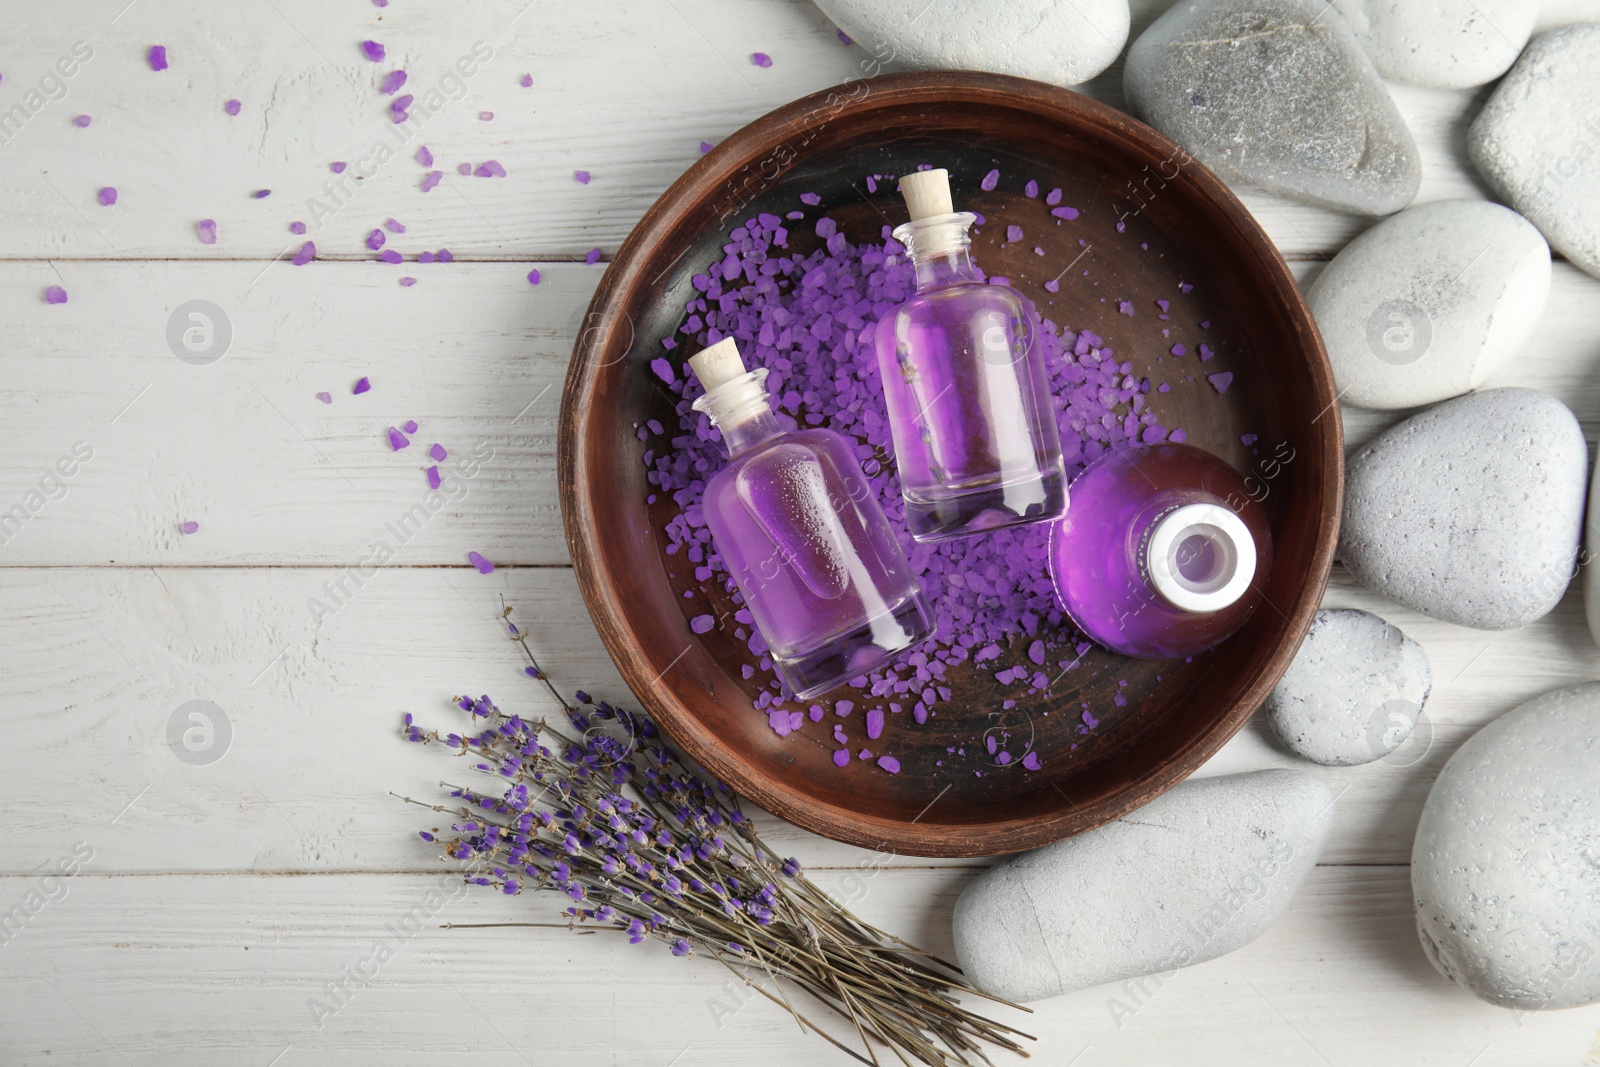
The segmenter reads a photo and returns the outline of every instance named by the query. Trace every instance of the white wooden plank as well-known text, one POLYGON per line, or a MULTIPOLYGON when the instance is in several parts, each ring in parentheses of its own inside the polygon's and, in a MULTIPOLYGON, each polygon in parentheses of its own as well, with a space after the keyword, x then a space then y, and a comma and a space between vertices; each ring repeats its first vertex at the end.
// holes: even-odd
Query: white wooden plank
MULTIPOLYGON (((463 691, 488 692, 508 708, 550 711, 490 622, 502 593, 515 605, 545 663, 564 687, 629 700, 596 637, 566 569, 501 570, 382 568, 319 626, 308 603, 314 596, 336 607, 323 588, 337 573, 293 568, 59 569, 0 570, 0 642, 8 663, 0 676, 0 717, 10 742, 0 754, 0 779, 8 782, 8 832, 0 843, 0 872, 24 872, 61 837, 115 821, 115 832, 97 839, 101 871, 249 871, 412 870, 417 812, 396 802, 391 790, 427 798, 455 764, 446 756, 398 740, 399 718, 407 709, 446 728, 458 718, 446 701, 463 691), (209 766, 185 764, 169 748, 167 726, 181 704, 198 699, 214 701, 232 725, 227 756, 209 766)), ((1417 639, 1430 656, 1436 682, 1417 747, 1386 763, 1347 769, 1316 769, 1281 752, 1258 722, 1234 739, 1202 772, 1210 775, 1282 764, 1323 774, 1340 797, 1327 863, 1406 863, 1419 808, 1440 765, 1476 727, 1542 691, 1596 677, 1600 656, 1583 625, 1581 599, 1574 589, 1554 614, 1520 631, 1488 634, 1429 620, 1341 582, 1327 602, 1379 611, 1417 639)), ((763 821, 775 846, 819 865, 855 864, 870 853, 819 839, 776 820, 763 821)))
POLYGON ((449 449, 445 472, 472 455, 489 456, 474 478, 458 477, 449 508, 428 522, 396 557, 403 564, 460 563, 469 549, 506 563, 565 563, 555 476, 555 435, 565 364, 600 267, 547 265, 541 285, 529 286, 523 264, 406 265, 418 284, 400 288, 401 268, 380 264, 142 263, 65 262, 53 264, 0 263, 0 300, 8 322, 0 386, 12 456, 0 476, 0 514, 20 504, 33 514, 0 527, 0 564, 313 563, 349 566, 364 555, 375 538, 427 495, 427 451, 434 441, 449 449), (181 362, 169 343, 169 321, 188 327, 186 304, 209 299, 231 325, 232 343, 220 360, 205 367, 181 362), (93 454, 62 487, 39 481, 79 441, 93 454), (412 418, 421 424, 414 446, 395 453, 385 431, 412 418), (60 279, 70 302, 50 307, 39 298, 42 288, 60 279), (352 386, 368 375, 372 391, 355 397, 352 386), (193 537, 177 532, 187 519, 201 523, 193 537))
MULTIPOLYGON (((8 236, 0 255, 16 258, 263 258, 298 245, 285 228, 294 218, 309 222, 333 161, 359 162, 395 128, 377 84, 393 66, 411 71, 405 92, 435 86, 480 39, 494 53, 393 161, 381 164, 313 234, 323 255, 367 257, 362 236, 391 215, 412 227, 397 246, 411 251, 448 246, 461 257, 522 259, 578 257, 594 246, 611 253, 649 204, 697 157, 700 140, 715 141, 784 102, 875 68, 866 47, 841 45, 828 21, 808 2, 765 0, 644 0, 624 6, 534 2, 498 0, 469 8, 347 5, 288 0, 263 8, 207 5, 202 13, 182 0, 143 0, 113 21, 123 1, 108 0, 89 18, 77 4, 38 7, 8 35, 0 93, 0 115, 21 104, 78 40, 87 41, 95 55, 27 116, 0 151, 0 228, 8 236), (426 142, 448 176, 428 195, 417 188, 425 170, 411 155, 426 142), (453 166, 495 158, 506 167, 506 179, 460 178, 453 166), (173 65, 159 74, 147 68, 147 47, 165 42, 173 65), (370 36, 387 45, 386 63, 364 61, 357 44, 370 36), (221 236, 212 248, 198 244, 195 223, 216 218, 221 236), (108 183, 120 189, 116 207, 99 207, 94 192, 108 183), (773 55, 773 67, 755 68, 748 57, 758 49, 773 55), (588 187, 572 180, 575 168, 596 175, 588 187), (237 118, 222 111, 230 97, 243 103, 237 118), (93 116, 86 130, 71 125, 76 114, 93 116), (522 73, 535 75, 532 89, 519 86, 522 73)), ((1425 169, 1419 201, 1482 194, 1464 154, 1460 130, 1482 95, 1394 85, 1393 92, 1419 142, 1425 169)), ((1337 248, 1369 223, 1242 190, 1248 204, 1286 253, 1313 257, 1337 248)), ((1118 106, 1122 103, 1120 62, 1081 90, 1118 106)), ((1592 0, 1564 0, 1543 24, 1600 16, 1592 0)), ((1136 2, 1135 33, 1169 5, 1166 0, 1136 2)))
MULTIPOLYGON (((11 321, 8 342, 0 355, 0 401, 8 411, 11 461, 0 475, 0 514, 20 504, 31 514, 0 528, 0 565, 352 564, 363 555, 380 530, 424 498, 427 445, 440 440, 460 459, 480 447, 491 456, 448 511, 405 546, 401 562, 412 565, 458 564, 471 549, 504 563, 566 564, 554 473, 556 423, 565 365, 599 267, 546 264, 540 286, 528 286, 523 264, 407 265, 420 282, 409 290, 396 285, 399 269, 382 264, 272 265, 263 276, 257 263, 52 264, 0 263, 0 301, 11 321), (193 366, 175 358, 166 333, 176 310, 195 297, 213 301, 231 321, 231 348, 212 366, 193 366), (61 488, 39 480, 80 441, 94 453, 61 488), (410 418, 422 423, 417 445, 397 454, 389 448, 385 430, 410 418), (37 293, 58 277, 72 294, 66 305, 46 306, 37 293), (371 376, 373 392, 352 397, 351 385, 361 375, 371 376), (196 536, 181 536, 177 526, 190 518, 202 524, 196 536), (330 406, 314 399, 321 389, 334 395, 330 406)), ((1549 307, 1537 333, 1491 385, 1521 385, 1549 391, 1572 407, 1592 439, 1600 425, 1600 357, 1591 326, 1600 316, 1600 282, 1558 263, 1549 307)), ((1346 434, 1352 449, 1402 416, 1344 407, 1346 434)), ((1313 278, 1318 266, 1301 263, 1297 273, 1313 278)))
MULTIPOLYGON (((736 996, 725 971, 710 961, 675 959, 655 944, 632 947, 611 934, 575 935, 563 930, 441 928, 443 924, 549 921, 558 910, 549 900, 474 891, 427 909, 428 894, 446 875, 256 878, 168 876, 114 879, 95 875, 93 862, 4 946, 8 965, 0 982, 0 1053, 11 1063, 379 1065, 467 1062, 486 1064, 827 1064, 850 1062, 813 1036, 800 1034, 774 1004, 736 996), (360 971, 370 978, 337 1003, 325 987, 360 971), (410 938, 392 933, 420 905, 424 925, 410 938), (330 1016, 312 1013, 317 998, 338 1008, 330 1016), (370 967, 379 944, 393 957, 370 967)), ((1171 1062, 1179 1048, 1185 1065, 1415 1063, 1493 1067, 1579 1063, 1594 1046, 1600 1008, 1520 1015, 1482 1003, 1441 978, 1424 959, 1412 923, 1406 870, 1387 868, 1319 868, 1281 921, 1249 947, 1165 979, 1089 989, 1041 1003, 1031 1016, 1003 1009, 1003 1018, 1036 1034, 1035 1062, 1089 1066, 1171 1062)), ((950 907, 974 871, 820 873, 818 882, 850 901, 862 917, 948 953, 950 907)), ((0 901, 21 901, 40 875, 0 879, 0 901)), ((52 864, 74 841, 65 836, 38 857, 52 864)))

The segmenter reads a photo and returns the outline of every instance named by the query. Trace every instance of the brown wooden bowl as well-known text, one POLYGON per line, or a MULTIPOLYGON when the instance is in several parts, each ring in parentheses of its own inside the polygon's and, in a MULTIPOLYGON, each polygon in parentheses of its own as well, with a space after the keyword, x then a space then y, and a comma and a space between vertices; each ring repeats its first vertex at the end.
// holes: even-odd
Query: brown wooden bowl
POLYGON ((1025 849, 1089 829, 1138 808, 1194 771, 1243 725, 1289 665, 1324 591, 1335 547, 1341 492, 1342 438, 1331 373, 1318 332, 1293 278, 1268 238, 1222 181, 1161 134, 1113 109, 1063 89, 1001 75, 942 72, 886 76, 811 95, 756 120, 697 162, 652 207, 624 243, 593 297, 564 388, 558 469, 566 533, 579 583, 599 633, 634 693, 677 745, 741 795, 809 830, 857 845, 919 855, 976 856, 1025 849), (860 760, 841 770, 832 764, 831 716, 780 739, 750 702, 764 678, 740 679, 750 653, 728 633, 692 634, 687 621, 707 608, 682 596, 696 582, 663 553, 670 500, 650 506, 637 426, 673 411, 648 364, 684 320, 692 276, 718 258, 729 231, 757 211, 793 211, 802 191, 821 195, 821 207, 854 242, 877 238, 884 219, 906 218, 892 179, 866 190, 865 175, 905 173, 924 161, 950 169, 958 206, 987 216, 974 256, 992 274, 1004 274, 1055 322, 1095 330, 1141 373, 1173 388, 1147 397, 1161 419, 1246 472, 1265 497, 1276 554, 1263 608, 1230 640, 1191 661, 1130 661, 1095 647, 1049 690, 1004 709, 994 675, 967 664, 951 672, 954 695, 923 726, 893 715, 874 750, 894 752, 904 769, 894 776, 860 760), (1042 769, 989 763, 982 739, 993 732, 1030 740, 1042 769), (1062 189, 1081 217, 1061 225, 1019 188, 1027 177, 1062 189), (1224 398, 1206 385, 1205 375, 1224 369, 1237 375, 1224 398), (1008 220, 1024 225, 1026 240, 1000 248, 1008 220), (984 193, 977 182, 992 167, 1003 171, 1001 187, 984 193), (1202 370, 1192 350, 1201 338, 1217 352, 1202 370), (1174 339, 1191 343, 1186 359, 1167 356, 1174 339), (1172 300, 1170 320, 1157 319, 1157 297, 1172 300), (1118 313, 1122 298, 1136 303, 1134 317, 1118 313), (1059 273, 1059 294, 1041 286, 1059 273), (1099 726, 1084 726, 1084 705, 1099 726))

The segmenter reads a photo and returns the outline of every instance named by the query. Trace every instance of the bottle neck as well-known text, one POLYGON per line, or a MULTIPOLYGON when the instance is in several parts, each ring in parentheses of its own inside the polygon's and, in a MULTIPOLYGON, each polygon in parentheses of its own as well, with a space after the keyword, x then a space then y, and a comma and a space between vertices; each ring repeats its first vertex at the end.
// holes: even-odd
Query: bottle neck
POLYGON ((1192 613, 1211 613, 1231 606, 1242 597, 1255 577, 1257 554, 1253 537, 1241 519, 1230 509, 1219 504, 1197 503, 1172 508, 1158 516, 1145 532, 1140 549, 1140 567, 1154 591, 1173 608, 1192 613))
POLYGON ((757 368, 728 381, 694 401, 693 408, 707 414, 720 433, 731 458, 783 432, 773 412, 765 383, 768 373, 766 368, 757 368))
POLYGON ((971 257, 969 228, 976 218, 972 213, 959 212, 951 214, 932 216, 905 224, 895 229, 892 235, 905 246, 915 271, 917 288, 921 290, 977 280, 971 257))

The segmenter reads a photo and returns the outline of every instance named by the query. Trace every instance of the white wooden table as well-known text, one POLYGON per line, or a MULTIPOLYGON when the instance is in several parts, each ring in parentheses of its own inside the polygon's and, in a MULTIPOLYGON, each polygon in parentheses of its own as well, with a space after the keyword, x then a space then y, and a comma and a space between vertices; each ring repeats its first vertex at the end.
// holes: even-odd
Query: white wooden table
MULTIPOLYGON (((732 995, 717 967, 602 935, 444 925, 553 919, 555 902, 472 893, 430 908, 443 874, 391 790, 430 797, 444 758, 397 739, 402 711, 444 722, 450 695, 468 689, 542 710, 489 620, 506 594, 563 684, 627 699, 580 603, 560 533, 553 458, 560 382, 579 318, 603 268, 582 262, 591 247, 612 253, 647 205, 711 142, 774 106, 857 73, 866 57, 801 0, 486 0, 474 4, 301 0, 227 6, 198 0, 9 1, 0 38, 0 112, 11 108, 83 40, 94 54, 46 92, 0 148, 0 402, 6 419, 0 509, 25 508, 0 545, 1 905, 27 917, 0 933, 0 1064, 812 1064, 844 1061, 769 1004, 732 995), (378 164, 312 229, 320 259, 300 268, 287 261, 336 160, 362 161, 392 128, 377 79, 402 65, 420 94, 481 40, 493 53, 396 159, 378 164), (465 496, 434 517, 320 624, 308 606, 425 494, 419 452, 436 439, 456 453, 493 452, 465 496), (222 308, 233 334, 225 357, 205 367, 176 359, 166 333, 175 308, 200 298, 222 308), (181 761, 167 742, 173 713, 189 700, 213 701, 232 732, 220 762, 181 761), (375 263, 362 238, 391 215, 409 227, 390 247, 453 251, 451 265, 375 263), (428 194, 411 151, 425 142, 447 176, 428 194), (384 428, 419 420, 419 448, 391 454, 384 428), (459 177, 454 165, 493 158, 507 178, 459 177), (76 446, 93 454, 59 482, 44 477, 76 446), (464 563, 470 549, 500 564, 486 577, 464 563), (382 66, 360 56, 367 37, 388 46, 382 66), (166 45, 171 69, 152 73, 145 53, 166 45), (83 863, 70 880, 49 876, 74 853, 83 863), (200 218, 217 220, 217 244, 197 240, 200 218), (43 301, 52 283, 69 291, 65 306, 43 301), (420 905, 420 930, 395 934, 420 905), (368 966, 380 941, 393 958, 368 966)), ((1378 610, 1422 642, 1436 670, 1426 755, 1410 764, 1321 771, 1340 795, 1333 841, 1290 913, 1254 945, 1160 983, 1083 991, 1045 1004, 1027 1021, 1044 1064, 1562 1065, 1600 1062, 1600 1008, 1521 1016, 1480 1003, 1433 972, 1412 931, 1407 865, 1418 810, 1440 765, 1475 728, 1540 691, 1600 676, 1576 587, 1552 615, 1517 633, 1487 634, 1437 623, 1379 600, 1337 572, 1327 602, 1378 610)), ((764 830, 872 920, 946 952, 951 901, 983 864, 878 858, 764 819, 764 830)), ((1600 422, 1600 284, 1561 262, 1543 327, 1497 383, 1542 387, 1571 405, 1592 438, 1600 422)), ((1485 94, 1393 87, 1426 163, 1421 200, 1485 195, 1465 160, 1463 131, 1485 94)), ((1246 200, 1304 278, 1368 222, 1250 194, 1246 200)), ((1205 769, 1217 773, 1291 763, 1252 724, 1205 769)), ((1541 25, 1600 17, 1600 3, 1551 0, 1541 25)), ((1347 410, 1352 444, 1394 420, 1347 410)), ((1085 90, 1120 105, 1120 65, 1085 90)), ((1136 3, 1136 34, 1166 3, 1136 3)))

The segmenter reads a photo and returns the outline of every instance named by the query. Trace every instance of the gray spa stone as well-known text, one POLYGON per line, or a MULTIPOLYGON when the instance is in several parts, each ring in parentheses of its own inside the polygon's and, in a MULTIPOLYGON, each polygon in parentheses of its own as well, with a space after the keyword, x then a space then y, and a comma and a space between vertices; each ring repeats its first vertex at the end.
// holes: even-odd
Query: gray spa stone
POLYGON ((1512 629, 1547 614, 1561 598, 1574 572, 1583 518, 1588 449, 1576 419, 1558 399, 1531 389, 1503 388, 1474 393, 1445 402, 1395 426, 1358 451, 1347 466, 1340 555, 1347 568, 1365 585, 1405 606, 1446 621, 1486 630, 1512 629))
POLYGON ((1133 813, 1097 829, 1007 860, 978 877, 960 896, 953 916, 957 958, 969 982, 992 995, 1024 1003, 1123 978, 1168 972, 1226 954, 1257 938, 1280 916, 1317 861, 1331 826, 1333 797, 1318 777, 1303 771, 1278 769, 1184 782, 1133 813))
POLYGON ((1128 0, 1036 0, 1027 4, 1000 3, 993 0, 941 0, 930 5, 927 0, 816 0, 818 7, 850 37, 874 56, 864 74, 877 75, 880 67, 896 61, 917 69, 955 69, 985 71, 1024 77, 1071 86, 1089 80, 1107 68, 1119 54, 1128 36, 1130 17, 1128 0))
POLYGON ((1426 953, 1439 972, 1485 1000, 1519 1010, 1568 1008, 1600 1002, 1600 749, 1600 683, 1589 683, 1540 695, 1488 724, 1463 745, 1441 771, 1424 806, 1415 840, 1411 868, 1417 927, 1426 953))
POLYGON ((1551 272, 1549 248, 1537 229, 1523 217, 1500 205, 1480 200, 1446 200, 1408 208, 1361 234, 1341 251, 1310 287, 1307 297, 1326 344, 1342 401, 1369 408, 1388 409, 1413 407, 1453 397, 1479 387, 1514 357, 1538 325, 1549 295, 1551 272))
POLYGON ((1378 616, 1358 609, 1319 609, 1299 652, 1263 707, 1276 734, 1291 751, 1315 763, 1336 767, 1369 763, 1393 752, 1410 736, 1431 688, 1431 673, 1426 654, 1417 643, 1378 616))
POLYGON ((1600 23, 1572 25, 1544 33, 1533 40, 1468 129, 1468 152, 1475 166, 1504 200, 1538 227, 1553 248, 1586 272, 1600 277, 1600 23))
POLYGON ((1539 5, 1531 0, 1333 0, 1335 8, 1343 15, 1378 70, 1384 77, 1437 88, 1466 88, 1485 84, 1506 73, 1529 38, 1539 5))
POLYGON ((1341 17, 1317 0, 1182 0, 1154 22, 1129 48, 1123 83, 1132 110, 1231 182, 1247 182, 1269 192, 1337 210, 1372 215, 1390 214, 1412 202, 1420 184, 1420 157, 1412 136, 1374 67, 1341 17))

